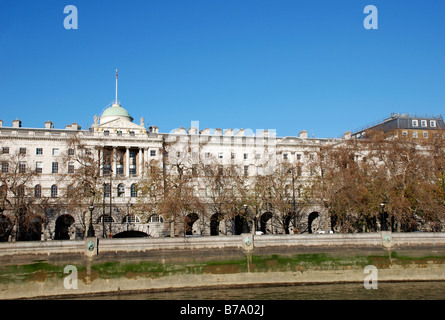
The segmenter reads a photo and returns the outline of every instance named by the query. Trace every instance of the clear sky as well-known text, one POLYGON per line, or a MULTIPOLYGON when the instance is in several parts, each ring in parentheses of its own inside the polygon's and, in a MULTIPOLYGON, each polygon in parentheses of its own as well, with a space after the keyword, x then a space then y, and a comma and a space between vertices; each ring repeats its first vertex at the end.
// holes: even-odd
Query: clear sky
POLYGON ((43 127, 45 121, 51 120, 57 129, 76 121, 85 130, 115 97, 115 68, 119 69, 119 89, 118 98, 133 117, 136 124, 143 115, 146 125, 157 125, 163 133, 179 127, 189 128, 192 121, 200 121, 200 128, 227 128, 276 129, 278 136, 296 136, 302 129, 317 137, 335 137, 347 131, 398 112, 444 114, 445 101, 445 0, 329 0, 146 0, 142 1, 0 0, 0 116, 5 126, 11 126, 14 119, 21 119, 24 127, 43 127), (366 15, 363 11, 368 4, 378 8, 378 30, 368 30, 363 27, 366 15), (65 5, 75 5, 78 10, 78 29, 65 30, 63 21, 69 15, 63 13, 65 5))

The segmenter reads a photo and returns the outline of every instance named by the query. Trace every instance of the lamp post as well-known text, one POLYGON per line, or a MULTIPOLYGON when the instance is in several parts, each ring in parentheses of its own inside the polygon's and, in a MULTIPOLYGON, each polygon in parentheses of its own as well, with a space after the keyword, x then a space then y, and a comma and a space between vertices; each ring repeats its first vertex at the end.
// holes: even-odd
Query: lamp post
POLYGON ((89 206, 90 214, 90 219, 89 226, 87 234, 87 237, 95 237, 95 234, 94 229, 92 223, 92 213, 94 209, 94 206, 92 205, 89 206))
POLYGON ((385 203, 382 203, 380 204, 381 208, 381 230, 383 231, 387 231, 384 211, 385 205, 385 203))
POLYGON ((109 220, 109 237, 113 236, 112 235, 112 173, 113 171, 110 164, 108 164, 107 167, 109 176, 110 174, 110 185, 109 189, 110 203, 109 220))
POLYGON ((292 180, 293 198, 293 213, 294 231, 297 227, 296 223, 297 225, 296 208, 295 191, 295 180, 294 171, 294 167, 292 167, 292 180))
POLYGON ((442 190, 443 192, 444 202, 445 204, 445 183, 444 179, 445 179, 444 175, 444 171, 443 167, 440 167, 439 170, 441 172, 442 178, 442 186, 443 190, 442 190))

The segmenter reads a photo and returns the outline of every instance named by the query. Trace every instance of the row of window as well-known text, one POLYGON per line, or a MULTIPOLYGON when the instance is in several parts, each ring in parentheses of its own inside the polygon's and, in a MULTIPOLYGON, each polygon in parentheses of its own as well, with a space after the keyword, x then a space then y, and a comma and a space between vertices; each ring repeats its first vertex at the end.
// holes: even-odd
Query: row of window
MULTIPOLYGON (((37 198, 41 198, 42 196, 42 186, 39 184, 34 187, 34 197, 37 198)), ((58 197, 59 189, 57 185, 52 185, 50 191, 51 189, 50 196, 52 198, 56 198, 58 197)), ((136 184, 132 184, 130 188, 130 196, 133 197, 138 197, 136 184)), ((125 189, 123 185, 124 184, 119 184, 117 189, 118 193, 118 197, 123 197, 125 194, 125 189)), ((106 197, 110 197, 110 185, 106 183, 104 190, 104 196, 106 197)), ((73 189, 73 188, 70 184, 67 189, 67 192, 68 196, 69 196, 73 189)), ((19 190, 18 194, 22 196, 24 195, 24 187, 22 186, 19 190)))
MULTIPOLYGON (((419 136, 417 131, 413 131, 412 133, 412 137, 414 138, 418 138, 419 136)), ((428 138, 428 136, 429 136, 427 131, 423 131, 422 134, 423 134, 423 138, 428 138)), ((402 136, 404 137, 408 137, 408 132, 406 131, 402 131, 402 136)), ((435 133, 435 137, 438 138, 439 138, 439 134, 437 133, 435 133)), ((445 138, 445 134, 444 133, 443 138, 445 138)))
MULTIPOLYGON (((218 160, 219 159, 223 159, 224 157, 224 153, 220 151, 217 155, 218 160)), ((243 159, 248 161, 249 157, 249 153, 243 153, 243 159)), ((285 160, 289 160, 289 153, 283 153, 283 159, 285 160)), ((256 160, 262 159, 261 158, 261 153, 257 153, 254 155, 256 160)), ((204 153, 206 159, 210 159, 211 157, 211 153, 209 152, 204 153)), ((296 154, 296 160, 298 160, 298 161, 302 159, 302 154, 296 154)), ((192 152, 192 158, 197 158, 198 156, 196 152, 192 152)), ((231 154, 231 158, 232 160, 236 158, 236 154, 232 152, 231 154)), ((310 160, 314 160, 314 154, 309 154, 310 160)), ((177 151, 176 155, 178 158, 181 157, 181 153, 177 151)))
MULTIPOLYGON (((35 154, 39 156, 43 156, 44 155, 43 148, 39 147, 35 149, 35 154)), ((59 156, 60 154, 59 148, 52 148, 51 152, 52 156, 59 156)), ((27 148, 21 147, 19 149, 19 154, 22 155, 26 155, 27 153, 27 148)), ((8 147, 2 147, 2 154, 9 154, 10 152, 10 148, 8 147)), ((71 156, 75 154, 75 150, 73 148, 69 148, 71 149, 68 149, 68 155, 71 156)), ((155 158, 156 154, 156 150, 150 150, 150 156, 155 158)), ((85 149, 85 152, 87 155, 92 153, 90 149, 85 149)))
MULTIPOLYGON (((421 127, 428 127, 428 120, 420 120, 420 123, 421 127)), ((415 127, 419 127, 419 120, 417 119, 413 119, 412 122, 412 126, 415 127)), ((429 126, 433 128, 436 128, 436 120, 429 120, 429 126)))

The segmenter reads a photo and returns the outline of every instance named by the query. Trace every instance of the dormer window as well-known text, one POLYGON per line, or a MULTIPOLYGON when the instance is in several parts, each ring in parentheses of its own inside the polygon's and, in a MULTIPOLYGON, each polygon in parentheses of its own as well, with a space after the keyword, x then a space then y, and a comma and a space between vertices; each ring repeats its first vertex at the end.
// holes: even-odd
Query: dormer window
POLYGON ((418 127, 418 120, 414 119, 416 120, 412 120, 412 126, 414 127, 418 127))
POLYGON ((421 126, 423 127, 427 127, 427 120, 421 120, 421 126))

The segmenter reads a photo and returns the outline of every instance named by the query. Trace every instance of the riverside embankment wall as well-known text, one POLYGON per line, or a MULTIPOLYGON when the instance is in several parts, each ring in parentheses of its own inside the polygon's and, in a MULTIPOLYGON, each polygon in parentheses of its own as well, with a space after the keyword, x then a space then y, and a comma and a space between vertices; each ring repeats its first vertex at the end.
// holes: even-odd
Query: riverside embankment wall
POLYGON ((199 287, 225 287, 315 283, 364 282, 364 267, 371 264, 378 267, 378 281, 445 280, 445 233, 383 233, 295 235, 265 235, 255 236, 248 234, 237 236, 171 238, 91 239, 80 241, 20 242, 0 244, 0 299, 8 299, 131 292, 199 287), (64 273, 65 265, 74 265, 78 270, 77 288, 66 288, 66 278, 72 274, 64 273), (415 252, 410 256, 398 256, 393 252, 415 252))

